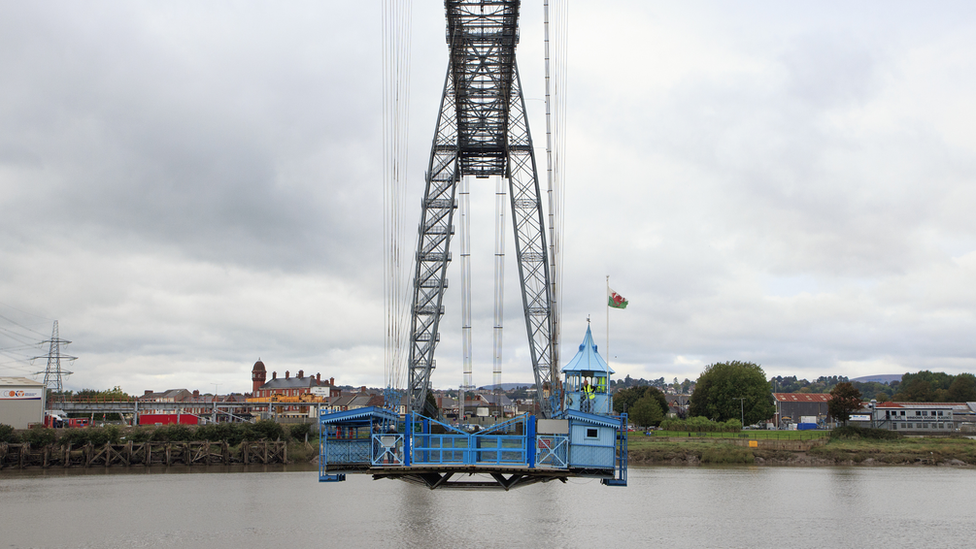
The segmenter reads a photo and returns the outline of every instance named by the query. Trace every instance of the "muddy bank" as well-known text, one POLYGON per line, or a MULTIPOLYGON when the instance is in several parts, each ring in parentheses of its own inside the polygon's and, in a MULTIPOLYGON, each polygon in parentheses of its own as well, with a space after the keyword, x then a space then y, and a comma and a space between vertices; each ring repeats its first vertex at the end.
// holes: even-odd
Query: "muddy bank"
POLYGON ((684 466, 717 465, 801 466, 878 466, 897 465, 971 467, 976 466, 971 457, 966 455, 952 456, 932 453, 926 455, 898 452, 851 453, 826 451, 817 452, 797 451, 769 451, 729 448, 725 449, 683 451, 674 449, 654 450, 645 449, 633 450, 628 453, 629 465, 667 465, 684 466))

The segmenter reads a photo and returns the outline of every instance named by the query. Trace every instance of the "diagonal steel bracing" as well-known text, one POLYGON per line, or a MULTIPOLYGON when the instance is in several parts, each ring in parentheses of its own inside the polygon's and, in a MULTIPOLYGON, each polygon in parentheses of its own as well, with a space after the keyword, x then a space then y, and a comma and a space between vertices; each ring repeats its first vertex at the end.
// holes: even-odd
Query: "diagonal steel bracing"
POLYGON ((559 405, 549 392, 557 373, 552 360, 552 325, 549 266, 537 169, 515 57, 518 34, 519 1, 447 0, 447 39, 450 49, 449 64, 427 173, 416 261, 412 315, 409 385, 410 410, 420 410, 426 398, 443 311, 443 295, 447 286, 446 271, 451 258, 450 250, 458 180, 464 176, 508 178, 516 252, 525 320, 541 415, 549 418, 559 405))

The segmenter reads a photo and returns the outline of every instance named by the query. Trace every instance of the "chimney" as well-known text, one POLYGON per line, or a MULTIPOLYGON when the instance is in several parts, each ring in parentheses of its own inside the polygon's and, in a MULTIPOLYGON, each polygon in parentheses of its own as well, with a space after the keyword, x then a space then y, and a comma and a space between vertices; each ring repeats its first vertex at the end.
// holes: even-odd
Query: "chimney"
POLYGON ((193 396, 195 397, 199 397, 200 395, 200 394, 199 390, 194 390, 193 392, 193 396))
POLYGON ((290 377, 290 371, 286 370, 285 375, 285 379, 289 379, 290 377))
POLYGON ((145 390, 144 395, 150 395, 154 392, 151 390, 145 390))
POLYGON ((362 393, 366 393, 366 386, 361 386, 361 388, 360 392, 362 393))
POLYGON ((322 374, 318 373, 316 375, 316 382, 319 386, 321 383, 321 375, 322 374))
POLYGON ((272 374, 272 378, 273 380, 276 379, 277 375, 276 371, 273 371, 272 374))
POLYGON ((304 379, 304 374, 303 370, 299 370, 297 375, 298 379, 304 379))
POLYGON ((334 386, 334 377, 330 377, 329 382, 329 386, 334 386))

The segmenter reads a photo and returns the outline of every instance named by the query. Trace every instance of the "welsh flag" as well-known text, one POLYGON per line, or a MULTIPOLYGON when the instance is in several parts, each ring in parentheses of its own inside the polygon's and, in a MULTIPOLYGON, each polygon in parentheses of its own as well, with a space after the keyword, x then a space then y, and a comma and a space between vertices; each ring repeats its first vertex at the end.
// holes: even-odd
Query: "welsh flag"
POLYGON ((624 309, 628 306, 628 301, 624 297, 610 289, 610 293, 608 299, 608 306, 613 308, 624 309))

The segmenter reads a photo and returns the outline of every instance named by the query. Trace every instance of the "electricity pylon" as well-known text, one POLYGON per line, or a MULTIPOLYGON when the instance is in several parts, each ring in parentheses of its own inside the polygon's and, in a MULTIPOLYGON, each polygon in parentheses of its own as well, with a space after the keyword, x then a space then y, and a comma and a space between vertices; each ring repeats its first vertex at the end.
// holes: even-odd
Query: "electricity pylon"
POLYGON ((63 402, 64 398, 63 378, 74 373, 62 369, 61 360, 72 361, 78 358, 61 353, 61 346, 67 346, 71 341, 60 339, 59 334, 58 320, 54 320, 51 340, 43 341, 42 344, 49 344, 49 351, 47 355, 34 357, 31 360, 46 358, 47 362, 46 370, 42 372, 37 372, 33 375, 45 374, 43 383, 50 393, 52 389, 56 392, 53 401, 56 403, 63 402))

